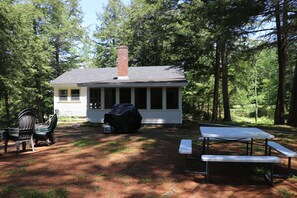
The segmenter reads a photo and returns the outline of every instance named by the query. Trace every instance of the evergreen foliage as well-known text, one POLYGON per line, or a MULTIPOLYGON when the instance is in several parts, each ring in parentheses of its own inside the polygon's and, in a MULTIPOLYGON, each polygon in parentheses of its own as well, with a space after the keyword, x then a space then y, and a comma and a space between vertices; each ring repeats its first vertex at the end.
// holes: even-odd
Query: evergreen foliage
POLYGON ((108 6, 104 7, 104 12, 98 15, 98 20, 100 24, 97 28, 96 32, 94 34, 95 39, 96 43, 95 50, 96 48, 94 62, 97 67, 115 67, 117 58, 117 50, 118 46, 124 44, 124 22, 126 14, 124 5, 121 0, 109 0, 108 6))
POLYGON ((82 27, 82 14, 78 0, 1 0, 0 8, 0 126, 10 126, 16 123, 16 115, 22 108, 31 107, 36 111, 38 119, 42 120, 45 114, 53 114, 53 90, 49 82, 69 69, 80 67, 116 67, 118 45, 127 45, 129 49, 129 66, 173 65, 183 67, 189 84, 183 91, 184 114, 187 119, 223 120, 230 121, 242 117, 253 117, 256 123, 261 117, 273 119, 275 124, 283 124, 288 120, 288 124, 297 126, 297 54, 297 3, 293 0, 171 0, 132 0, 129 5, 125 5, 122 0, 109 0, 102 13, 98 13, 98 23, 95 32, 90 32, 82 27), (93 33, 94 41, 90 40, 93 33))
POLYGON ((5 0, 0 2, 0 41, 1 45, 0 52, 0 67, 1 71, 0 76, 0 111, 1 127, 14 126, 17 122, 17 115, 23 108, 31 108, 35 110, 37 118, 41 123, 45 114, 53 114, 53 91, 50 85, 50 81, 68 69, 79 66, 79 59, 75 50, 78 44, 74 41, 78 41, 84 32, 81 26, 81 18, 78 3, 76 0, 61 1, 43 0, 13 1, 5 0))

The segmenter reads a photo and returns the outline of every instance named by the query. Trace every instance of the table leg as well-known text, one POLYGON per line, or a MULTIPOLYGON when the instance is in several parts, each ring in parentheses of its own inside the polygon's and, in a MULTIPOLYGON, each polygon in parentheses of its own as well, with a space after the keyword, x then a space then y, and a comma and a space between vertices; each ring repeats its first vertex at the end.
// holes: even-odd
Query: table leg
POLYGON ((7 153, 8 140, 6 139, 5 139, 4 152, 7 153))
POLYGON ((203 138, 203 149, 202 154, 205 154, 205 148, 206 138, 203 138))
POLYGON ((290 177, 291 173, 291 157, 289 157, 288 160, 288 177, 290 177))
POLYGON ((209 183, 209 169, 208 162, 204 162, 206 163, 205 166, 205 182, 208 183, 209 183))
POLYGON ((268 153, 267 149, 268 147, 268 139, 266 137, 265 142, 265 157, 268 153))
POLYGON ((253 153, 253 138, 251 138, 251 143, 250 154, 252 157, 253 153))
POLYGON ((271 183, 270 183, 272 187, 274 185, 273 181, 274 177, 274 167, 272 163, 271 166, 270 175, 271 183))

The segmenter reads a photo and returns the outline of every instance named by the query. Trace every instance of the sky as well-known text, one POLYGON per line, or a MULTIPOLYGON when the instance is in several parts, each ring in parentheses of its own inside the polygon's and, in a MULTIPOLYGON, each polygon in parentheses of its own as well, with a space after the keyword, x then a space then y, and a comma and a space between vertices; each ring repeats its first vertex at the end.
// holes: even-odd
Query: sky
MULTIPOLYGON (((96 26, 97 23, 98 25, 96 13, 101 13, 102 11, 103 6, 105 6, 108 4, 108 0, 80 0, 81 5, 84 16, 83 19, 84 20, 83 25, 85 27, 90 26, 90 30, 95 30, 96 26)), ((131 0, 123 0, 123 2, 127 5, 130 1, 131 0)))

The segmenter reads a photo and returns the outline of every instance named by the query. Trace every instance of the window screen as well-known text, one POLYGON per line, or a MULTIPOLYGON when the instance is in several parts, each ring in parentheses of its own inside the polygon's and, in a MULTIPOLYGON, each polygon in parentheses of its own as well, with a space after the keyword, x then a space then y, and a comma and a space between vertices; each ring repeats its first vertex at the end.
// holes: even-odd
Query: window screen
POLYGON ((178 97, 178 88, 174 87, 176 88, 167 88, 166 91, 166 99, 167 109, 178 109, 179 100, 178 97))
POLYGON ((151 88, 151 109, 162 109, 162 88, 151 88))
POLYGON ((105 100, 105 109, 111 109, 112 107, 116 102, 116 92, 115 88, 105 88, 104 90, 105 98, 104 96, 105 100))
POLYGON ((129 88, 120 88, 120 103, 129 103, 130 105, 131 101, 131 89, 129 88))
POLYGON ((101 109, 101 89, 99 88, 90 88, 90 101, 89 108, 92 109, 101 109))
POLYGON ((147 89, 145 88, 135 88, 135 105, 137 109, 146 109, 147 107, 147 89))

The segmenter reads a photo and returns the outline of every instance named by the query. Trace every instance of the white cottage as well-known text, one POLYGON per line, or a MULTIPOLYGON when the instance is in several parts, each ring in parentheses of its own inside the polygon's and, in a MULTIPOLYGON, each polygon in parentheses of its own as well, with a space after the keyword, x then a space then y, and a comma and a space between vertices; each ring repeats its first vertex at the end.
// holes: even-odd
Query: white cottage
POLYGON ((75 116, 86 117, 90 122, 99 123, 103 123, 104 114, 109 112, 114 104, 123 103, 130 103, 136 106, 143 118, 141 123, 166 124, 173 124, 182 123, 182 88, 187 85, 183 69, 175 66, 154 66, 128 67, 128 49, 125 45, 118 48, 118 67, 106 68, 74 69, 63 74, 51 82, 54 88, 54 109, 59 109, 60 115, 67 116, 75 116))

